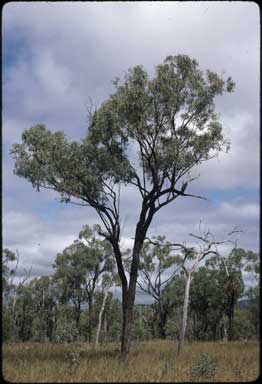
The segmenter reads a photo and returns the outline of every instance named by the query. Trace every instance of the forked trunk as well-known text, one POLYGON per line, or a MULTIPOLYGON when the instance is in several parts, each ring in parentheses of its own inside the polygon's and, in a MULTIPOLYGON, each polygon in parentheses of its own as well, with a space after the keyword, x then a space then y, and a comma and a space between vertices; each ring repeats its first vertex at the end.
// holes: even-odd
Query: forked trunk
POLYGON ((122 287, 122 311, 123 315, 122 320, 121 351, 122 358, 125 359, 128 353, 130 345, 131 328, 132 324, 132 319, 135 297, 140 254, 141 249, 146 235, 146 231, 152 219, 153 214, 151 213, 147 220, 146 226, 143 228, 143 223, 145 219, 144 215, 145 216, 147 208, 143 207, 139 223, 137 224, 132 259, 130 274, 129 284, 128 284, 122 262, 122 257, 121 252, 119 246, 119 239, 116 241, 111 240, 117 264, 119 276, 120 276, 122 287))
POLYGON ((139 258, 141 247, 141 245, 136 244, 133 253, 133 257, 130 274, 129 286, 124 295, 123 291, 123 324, 122 329, 121 350, 122 358, 125 359, 129 351, 130 343, 131 331, 133 315, 133 312, 135 297, 137 278, 139 262, 139 258))

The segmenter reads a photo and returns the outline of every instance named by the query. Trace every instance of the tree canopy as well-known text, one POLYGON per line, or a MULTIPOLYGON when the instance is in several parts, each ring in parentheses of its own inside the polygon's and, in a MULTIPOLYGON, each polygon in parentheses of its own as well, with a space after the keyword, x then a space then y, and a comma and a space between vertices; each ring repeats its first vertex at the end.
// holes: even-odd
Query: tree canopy
POLYGON ((52 133, 42 124, 36 125, 22 133, 22 144, 13 144, 12 152, 16 160, 14 173, 29 180, 35 188, 50 188, 55 190, 61 195, 61 200, 67 202, 75 198, 95 208, 107 223, 107 231, 112 234, 111 224, 118 222, 118 213, 117 196, 114 186, 119 183, 130 183, 136 185, 147 204, 149 213, 149 204, 155 211, 185 192, 188 181, 183 181, 180 187, 178 184, 193 166, 207 160, 228 144, 222 133, 222 127, 215 112, 214 98, 225 91, 232 92, 234 84, 230 77, 225 81, 216 74, 208 70, 205 74, 199 69, 197 61, 185 55, 168 56, 162 65, 157 65, 155 75, 151 80, 142 65, 129 70, 122 82, 117 78, 115 82, 115 92, 92 114, 87 137, 79 142, 68 140, 62 131, 52 133), (142 167, 137 167, 136 159, 142 167), (134 151, 130 150, 133 144, 134 151))

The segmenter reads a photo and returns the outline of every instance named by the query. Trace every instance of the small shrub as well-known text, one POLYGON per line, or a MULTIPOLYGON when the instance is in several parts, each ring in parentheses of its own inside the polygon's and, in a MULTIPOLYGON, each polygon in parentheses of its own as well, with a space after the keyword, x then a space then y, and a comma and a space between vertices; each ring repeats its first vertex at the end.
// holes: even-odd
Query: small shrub
POLYGON ((194 379, 199 379, 201 378, 210 379, 214 378, 215 374, 216 374, 217 366, 216 362, 206 353, 202 353, 199 359, 192 365, 191 370, 191 377, 194 379))
POLYGON ((80 363, 80 353, 75 351, 68 351, 64 353, 65 359, 68 364, 69 367, 72 371, 75 367, 76 369, 80 363))
POLYGON ((67 361, 73 364, 79 364, 80 354, 79 352, 73 351, 66 351, 65 353, 65 357, 66 361, 67 361))

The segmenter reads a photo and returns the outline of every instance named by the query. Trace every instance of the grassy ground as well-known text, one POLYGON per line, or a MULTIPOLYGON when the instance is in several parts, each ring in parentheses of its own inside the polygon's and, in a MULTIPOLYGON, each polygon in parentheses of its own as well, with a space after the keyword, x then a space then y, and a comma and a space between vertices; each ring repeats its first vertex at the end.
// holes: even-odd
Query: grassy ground
MULTIPOLYGON (((255 380, 259 373, 259 348, 258 343, 246 342, 248 343, 234 342, 225 344, 216 342, 186 344, 183 352, 177 357, 176 352, 176 344, 171 341, 152 341, 148 342, 133 343, 128 359, 125 363, 119 359, 119 347, 116 343, 102 346, 95 350, 84 343, 67 345, 32 343, 3 344, 3 377, 10 382, 136 382, 172 382, 187 381, 192 382, 197 381, 202 382, 206 381, 223 382, 241 381, 245 382, 255 380), (212 379, 202 376, 192 376, 192 368, 197 362, 202 353, 206 353, 213 361, 215 365, 215 374, 212 379)), ((204 372, 208 372, 208 365, 204 372)))

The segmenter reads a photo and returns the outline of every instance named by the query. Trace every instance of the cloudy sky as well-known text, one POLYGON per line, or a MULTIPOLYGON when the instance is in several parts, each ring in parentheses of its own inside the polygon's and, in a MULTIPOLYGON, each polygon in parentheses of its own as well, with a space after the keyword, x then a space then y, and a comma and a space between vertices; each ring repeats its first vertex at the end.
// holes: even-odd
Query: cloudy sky
MULTIPOLYGON (((3 245, 13 250, 19 249, 21 260, 19 273, 23 275, 23 269, 32 266, 34 276, 51 273, 54 257, 76 238, 83 224, 94 224, 99 222, 95 212, 85 207, 61 204, 58 195, 47 190, 36 192, 28 182, 13 175, 13 160, 9 153, 12 144, 20 141, 23 130, 41 122, 52 131, 63 130, 70 139, 81 139, 87 134, 87 109, 90 99, 98 106, 113 90, 112 80, 117 76, 122 77, 129 68, 138 64, 143 65, 152 75, 155 66, 161 63, 167 55, 187 54, 196 59, 203 70, 209 69, 232 77, 236 84, 235 93, 216 98, 217 111, 223 124, 225 135, 231 140, 231 149, 228 154, 222 153, 216 158, 199 167, 195 172, 200 175, 198 180, 194 181, 188 191, 208 197, 207 201, 190 198, 180 198, 160 212, 153 221, 149 235, 163 234, 171 241, 189 241, 188 233, 196 231, 200 220, 219 238, 236 226, 243 231, 238 241, 239 246, 258 252, 259 226, 259 7, 253 2, 84 2, 10 2, 3 7, 3 32, 2 36, 3 60, 2 72, 3 118, 3 245)), ((139 204, 136 192, 124 191, 122 205, 122 221, 124 225, 122 243, 123 247, 131 245, 139 204)))

